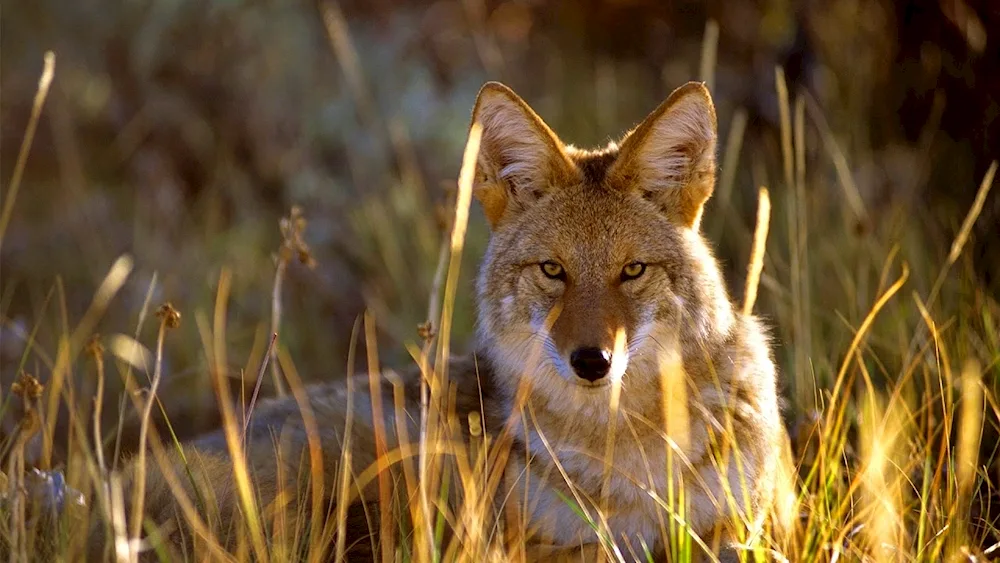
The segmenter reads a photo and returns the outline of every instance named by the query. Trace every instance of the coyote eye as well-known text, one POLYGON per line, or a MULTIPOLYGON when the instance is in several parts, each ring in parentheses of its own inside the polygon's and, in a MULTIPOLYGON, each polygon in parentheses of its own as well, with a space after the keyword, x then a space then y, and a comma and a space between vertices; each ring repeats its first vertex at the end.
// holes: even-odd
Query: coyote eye
POLYGON ((634 262, 627 265, 622 269, 621 280, 624 281, 632 280, 642 276, 646 269, 646 264, 639 262, 634 262))
POLYGON ((565 280, 565 272, 563 267, 558 263, 550 261, 547 261, 540 264, 543 274, 547 277, 552 279, 565 280))

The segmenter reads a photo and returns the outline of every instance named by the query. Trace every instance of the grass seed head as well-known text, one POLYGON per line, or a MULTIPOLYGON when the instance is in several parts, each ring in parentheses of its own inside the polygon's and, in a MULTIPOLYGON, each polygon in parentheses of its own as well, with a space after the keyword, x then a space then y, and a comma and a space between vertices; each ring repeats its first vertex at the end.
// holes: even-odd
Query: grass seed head
POLYGON ((428 321, 417 324, 417 332, 419 337, 426 342, 434 338, 436 333, 432 322, 428 321))
POLYGON ((312 254, 310 248, 303 237, 307 222, 300 207, 296 205, 291 208, 288 216, 280 219, 279 226, 282 238, 282 242, 279 252, 279 259, 286 263, 296 258, 302 264, 311 269, 315 268, 317 263, 312 254))
POLYGON ((41 397, 44 387, 36 378, 26 372, 22 372, 17 381, 14 382, 11 387, 11 392, 22 399, 27 406, 30 401, 41 397))
POLYGON ((99 334, 95 333, 91 337, 86 347, 87 353, 97 358, 103 357, 105 350, 103 343, 99 334))
POLYGON ((180 327, 181 317, 180 313, 169 301, 160 306, 156 311, 156 315, 164 324, 167 329, 174 329, 180 327))

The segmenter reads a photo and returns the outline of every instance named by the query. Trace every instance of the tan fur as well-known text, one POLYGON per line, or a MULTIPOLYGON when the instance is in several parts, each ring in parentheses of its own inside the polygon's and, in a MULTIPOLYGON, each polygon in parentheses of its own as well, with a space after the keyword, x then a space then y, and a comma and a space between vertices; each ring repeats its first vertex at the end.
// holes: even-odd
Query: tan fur
MULTIPOLYGON (((479 341, 476 356, 454 361, 450 378, 459 385, 458 413, 486 408, 487 430, 495 433, 512 414, 517 446, 508 463, 506 484, 517 493, 509 498, 527 499, 529 558, 590 558, 599 551, 598 536, 555 492, 581 500, 585 512, 605 522, 615 540, 641 553, 639 537, 657 550, 668 551, 666 504, 682 513, 689 533, 699 536, 713 551, 757 528, 771 512, 776 488, 788 469, 781 464, 784 435, 780 421, 774 370, 766 335, 756 319, 736 312, 727 294, 716 261, 697 227, 715 181, 716 116, 709 93, 701 83, 682 86, 620 142, 592 152, 565 146, 531 109, 506 86, 490 82, 481 90, 472 118, 484 125, 475 192, 494 231, 478 277, 479 341), (569 356, 580 346, 613 350, 617 332, 624 331, 626 347, 614 356, 612 373, 594 385, 574 375, 569 356), (538 265, 549 260, 563 267, 565 279, 549 279, 538 265), (623 280, 621 269, 637 261, 647 265, 640 278, 623 280), (607 472, 605 456, 613 427, 612 469, 607 472), (609 405, 613 387, 621 385, 617 412, 609 405), (685 507, 669 499, 684 489, 685 507), (518 389, 526 389, 526 403, 518 404, 518 389)), ((248 447, 260 495, 268 501, 281 486, 273 445, 280 434, 283 457, 293 470, 306 453, 306 434, 295 402, 288 399, 267 402, 258 409, 248 447)), ((345 423, 346 395, 343 382, 312 387, 308 393, 320 427, 327 486, 335 482, 345 423)), ((184 447, 211 487, 222 517, 236 508, 231 468, 220 433, 184 447)), ((355 472, 375 460, 371 406, 364 379, 358 380, 352 438, 355 472)), ((148 506, 154 519, 167 520, 175 508, 156 470, 150 476, 148 506)), ((406 376, 410 436, 416 436, 417 378, 406 376)), ((387 413, 385 423, 395 441, 396 420, 387 413)))

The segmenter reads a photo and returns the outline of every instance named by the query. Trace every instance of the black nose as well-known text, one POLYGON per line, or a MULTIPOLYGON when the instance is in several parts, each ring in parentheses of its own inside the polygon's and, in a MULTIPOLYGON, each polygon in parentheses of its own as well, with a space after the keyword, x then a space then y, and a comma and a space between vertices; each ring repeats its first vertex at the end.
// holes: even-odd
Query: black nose
POLYGON ((570 362, 577 375, 586 381, 594 382, 606 376, 610 370, 611 366, 611 353, 607 351, 594 347, 578 348, 570 354, 570 362))

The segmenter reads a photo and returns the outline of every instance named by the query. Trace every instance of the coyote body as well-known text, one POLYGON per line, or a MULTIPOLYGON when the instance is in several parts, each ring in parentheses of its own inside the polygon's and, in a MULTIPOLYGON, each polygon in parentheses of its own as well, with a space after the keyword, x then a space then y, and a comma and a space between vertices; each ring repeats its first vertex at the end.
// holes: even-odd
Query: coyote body
MULTIPOLYGON (((513 442, 496 505, 514 506, 532 554, 570 553, 588 560, 601 550, 602 535, 620 545, 620 555, 629 559, 647 548, 668 553, 677 535, 692 537, 695 554, 745 540, 771 515, 785 468, 781 466, 784 438, 768 341, 757 320, 735 310, 726 292, 717 263, 699 232, 701 213, 715 183, 716 118, 708 90, 693 82, 679 89, 621 141, 591 152, 564 145, 530 108, 507 87, 490 82, 481 90, 472 119, 483 126, 474 192, 493 231, 478 277, 478 347, 473 355, 450 363, 458 421, 474 410, 483 414, 487 434, 508 430, 513 442)), ((299 402, 291 398, 267 400, 257 408, 245 446, 258 496, 266 502, 276 497, 283 481, 309 464, 309 439, 322 445, 325 495, 336 487, 342 448, 349 447, 355 476, 376 461, 376 422, 385 427, 387 449, 419 437, 420 373, 382 378, 383 417, 377 420, 367 375, 354 378, 351 425, 347 432, 348 385, 341 381, 306 388, 314 430, 305 423, 299 402), (394 411, 395 395, 402 394, 406 417, 394 411)), ((237 506, 232 462, 222 432, 183 446, 192 481, 209 487, 222 517, 237 506)), ((148 475, 146 507, 152 521, 168 519, 176 513, 172 494, 155 466, 148 475)), ((183 474, 179 453, 169 454, 177 474, 183 474)))

